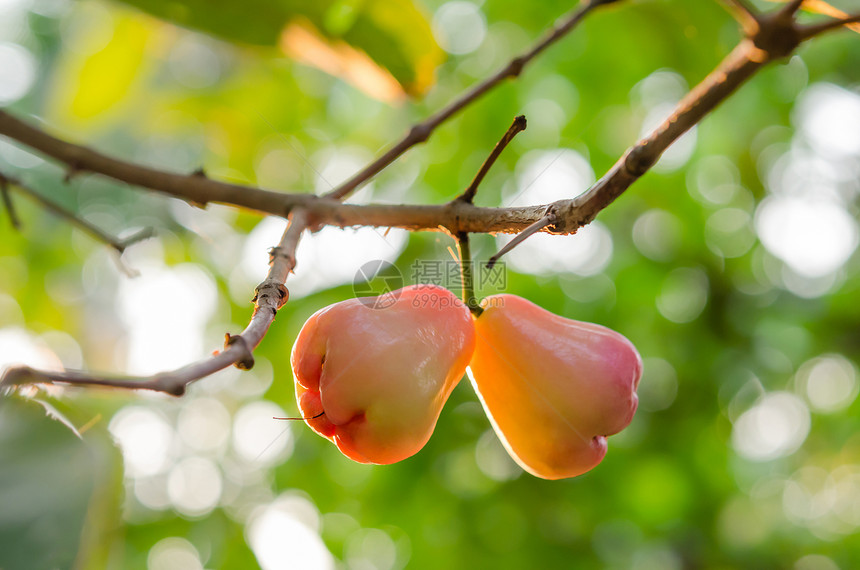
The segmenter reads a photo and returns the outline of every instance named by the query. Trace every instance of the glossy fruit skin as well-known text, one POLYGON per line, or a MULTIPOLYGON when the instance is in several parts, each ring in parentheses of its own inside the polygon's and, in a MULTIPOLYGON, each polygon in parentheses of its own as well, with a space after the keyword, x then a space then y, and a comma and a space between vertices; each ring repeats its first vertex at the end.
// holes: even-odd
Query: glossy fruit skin
POLYGON ((471 314, 459 299, 446 289, 431 285, 416 285, 395 291, 387 299, 397 299, 389 306, 373 308, 373 298, 351 299, 323 308, 308 319, 295 342, 291 357, 297 399, 302 416, 313 430, 334 442, 345 456, 362 463, 389 464, 402 460, 418 452, 431 436, 444 403, 465 372, 474 348, 475 336, 471 314))
POLYGON ((595 467, 605 456, 607 449, 606 436, 617 433, 630 423, 638 404, 636 391, 642 371, 641 358, 632 343, 619 333, 599 325, 572 320, 553 314, 518 296, 506 294, 488 297, 485 311, 475 320, 477 341, 470 367, 470 379, 498 436, 510 454, 520 466, 535 476, 547 479, 559 479, 577 476, 595 467))

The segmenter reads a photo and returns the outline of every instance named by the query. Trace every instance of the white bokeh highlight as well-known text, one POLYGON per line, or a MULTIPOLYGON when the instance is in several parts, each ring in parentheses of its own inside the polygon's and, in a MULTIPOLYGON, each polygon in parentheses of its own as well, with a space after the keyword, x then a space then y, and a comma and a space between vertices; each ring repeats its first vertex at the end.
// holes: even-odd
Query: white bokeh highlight
POLYGON ((761 176, 767 185, 770 195, 759 203, 755 213, 755 230, 766 250, 784 264, 783 275, 777 277, 775 283, 800 296, 809 298, 823 295, 837 285, 843 268, 854 253, 860 240, 860 227, 849 208, 860 188, 856 179, 857 160, 860 156, 860 94, 826 83, 816 83, 807 88, 800 96, 794 110, 793 122, 798 127, 789 146, 765 148, 760 159, 761 176))
MULTIPOLYGON (((335 570, 335 561, 318 534, 318 526, 308 522, 307 509, 297 504, 297 497, 282 496, 270 504, 258 508, 252 513, 246 526, 246 539, 263 570, 278 570, 288 568, 307 570, 335 570)), ((305 501, 311 508, 316 509, 309 502, 305 501)))
POLYGON ((818 83, 809 87, 800 99, 797 108, 797 122, 802 132, 817 149, 825 156, 831 153, 841 156, 860 156, 860 94, 828 83, 818 83))
POLYGON ((756 212, 755 225, 760 240, 769 251, 799 274, 811 278, 824 277, 842 267, 856 249, 860 234, 856 220, 839 204, 833 201, 805 197, 777 195, 763 199, 756 212))
MULTIPOLYGON (((343 229, 327 226, 320 231, 303 237, 296 251, 297 266, 287 283, 291 298, 295 299, 329 288, 354 282, 359 269, 367 262, 378 260, 394 263, 406 246, 409 232, 399 229, 392 229, 386 233, 375 228, 343 229)), ((285 221, 274 218, 265 218, 253 229, 246 240, 242 260, 237 269, 240 273, 231 278, 231 287, 245 294, 265 278, 268 268, 268 249, 278 243, 286 225, 285 221)))
POLYGON ((276 417, 286 417, 285 411, 274 403, 262 400, 246 404, 235 414, 233 428, 233 447, 240 459, 248 463, 264 466, 284 463, 292 453, 294 446, 294 438, 289 421, 272 419, 276 417))
POLYGON ((0 377, 7 368, 15 366, 28 366, 38 369, 56 371, 63 371, 63 365, 60 359, 50 349, 45 342, 39 339, 24 329, 19 327, 0 328, 0 377))
POLYGON ((682 267, 673 270, 665 278, 656 301, 657 310, 667 319, 673 322, 682 324, 693 321, 702 313, 708 302, 710 291, 709 279, 703 270, 699 268, 686 268, 682 267))
POLYGON ((118 443, 122 452, 127 476, 134 477, 141 477, 154 475, 164 471, 170 464, 173 454, 174 430, 165 418, 155 410, 141 406, 127 406, 115 414, 109 425, 109 430, 118 443))
POLYGON ((167 537, 156 543, 149 551, 147 558, 147 570, 203 570, 203 565, 198 551, 190 542, 183 538, 177 537, 167 537))
POLYGON ((37 76, 37 62, 35 57, 25 48, 15 43, 7 42, 0 42, 0 105, 8 105, 24 97, 30 90, 37 76))
POLYGON ((810 360, 804 363, 799 369, 796 376, 798 386, 809 402, 813 410, 822 413, 831 413, 843 410, 852 404, 858 395, 858 385, 857 370, 853 363, 841 355, 835 354, 828 354, 810 360))
POLYGON ((655 261, 668 261, 674 258, 681 242, 683 231, 683 226, 679 218, 674 214, 668 211, 654 208, 647 211, 638 217, 632 228, 632 234, 634 245, 643 255, 655 261))
POLYGON ((128 336, 128 351, 126 371, 134 375, 148 375, 182 366, 204 355, 203 337, 206 324, 214 312, 216 303, 216 288, 213 279, 196 264, 183 264, 168 268, 160 263, 149 262, 143 266, 138 266, 141 276, 121 281, 117 301, 120 316, 126 328, 128 336))
POLYGON ((766 461, 790 455, 800 448, 809 433, 811 422, 809 410, 803 400, 793 394, 786 392, 774 392, 763 395, 758 402, 738 417, 733 426, 731 438, 732 444, 739 455, 754 461, 766 461))
MULTIPOLYGON (((585 276, 598 274, 606 268, 611 260, 613 248, 612 234, 601 222, 595 221, 569 236, 556 236, 540 233, 530 237, 505 256, 504 260, 512 269, 524 273, 547 275, 563 273, 572 273, 585 276)), ((545 204, 558 200, 575 197, 588 189, 595 181, 595 176, 588 162, 582 155, 571 149, 557 149, 552 151, 533 151, 524 156, 517 165, 516 185, 503 197, 503 204, 512 207, 545 204)), ((497 247, 501 248, 511 240, 514 236, 500 235, 496 237, 497 247)))
POLYGON ((183 443, 190 448, 200 452, 217 452, 222 450, 229 440, 231 420, 230 414, 225 407, 218 399, 207 397, 189 398, 184 404, 177 418, 177 429, 183 443))
POLYGON ((223 481, 221 473, 218 467, 211 459, 200 457, 188 457, 176 464, 169 473, 167 488, 169 498, 175 509, 182 514, 191 517, 200 517, 209 513, 217 506, 223 487, 223 481))
POLYGON ((450 54, 461 55, 473 52, 482 44, 487 32, 487 25, 486 20, 478 7, 470 2, 456 0, 442 5, 435 13, 432 22, 432 29, 435 37, 440 46, 450 54))

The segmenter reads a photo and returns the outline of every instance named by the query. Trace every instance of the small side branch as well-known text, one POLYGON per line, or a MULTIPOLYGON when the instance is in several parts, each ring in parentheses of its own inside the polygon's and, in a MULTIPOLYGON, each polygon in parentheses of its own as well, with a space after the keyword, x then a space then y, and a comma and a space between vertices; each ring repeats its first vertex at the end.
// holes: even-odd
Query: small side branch
POLYGON ((854 14, 852 15, 847 15, 843 18, 830 21, 815 25, 804 26, 800 29, 800 33, 803 40, 806 40, 827 32, 832 31, 844 26, 849 28, 856 32, 860 33, 860 14, 854 14))
MULTIPOLYGON (((860 33, 860 25, 856 18, 833 6, 824 0, 806 0, 803 4, 803 8, 808 11, 831 17, 841 21, 836 26, 844 26, 856 32, 860 33)), ((805 38, 813 36, 803 34, 805 38)))
MULTIPOLYGON (((96 239, 108 245, 121 254, 131 245, 154 236, 154 230, 150 228, 144 228, 130 236, 122 239, 112 236, 93 224, 78 216, 73 212, 41 195, 18 180, 0 173, 0 188, 4 189, 4 201, 8 199, 5 189, 7 185, 13 187, 18 191, 36 202, 45 209, 75 225, 96 239)), ((7 205, 10 215, 14 215, 10 201, 7 205)), ((20 227, 20 222, 13 218, 17 223, 16 227, 20 227)))
POLYGON ((497 261, 502 257, 524 241, 529 237, 556 223, 557 219, 553 213, 548 212, 540 219, 522 231, 493 256, 489 258, 487 265, 487 269, 492 269, 497 261))
POLYGON ((742 13, 746 15, 746 17, 757 19, 758 13, 756 9, 746 0, 722 0, 724 4, 735 13, 742 13))
POLYGON ((456 200, 472 204, 478 187, 503 151, 518 133, 526 129, 527 125, 526 117, 521 115, 516 117, 511 125, 484 162, 473 180, 464 192, 456 200))
MULTIPOLYGON (((440 205, 346 204, 330 197, 269 191, 258 188, 225 183, 200 176, 174 174, 123 161, 57 138, 0 110, 0 133, 22 143, 79 171, 91 171, 134 185, 145 187, 199 204, 218 202, 283 217, 297 207, 305 210, 316 225, 394 227, 415 231, 437 231, 444 227, 454 232, 487 233, 518 233, 540 220, 551 206, 558 219, 543 230, 551 233, 570 234, 586 224, 653 166, 665 150, 686 131, 699 122, 770 61, 789 55, 803 40, 823 30, 804 28, 783 11, 759 15, 760 25, 745 39, 697 86, 682 100, 671 115, 650 134, 631 147, 603 177, 582 196, 549 204, 507 208, 483 208, 461 201, 440 205)), ((570 27, 586 13, 580 10, 528 54, 535 54, 570 27)), ((476 98, 480 90, 476 88, 463 97, 476 98)), ((838 21, 838 25, 852 24, 856 17, 838 21)), ((443 116, 442 112, 431 119, 431 124, 443 116)), ((480 85, 494 83, 491 78, 480 85)), ((589 6, 607 3, 594 1, 589 6)), ((359 172, 361 180, 368 179, 359 172)))
POLYGON ((295 267, 295 251, 302 233, 309 223, 305 211, 297 210, 293 214, 280 242, 272 251, 269 271, 266 278, 258 287, 253 316, 244 331, 238 335, 227 335, 224 349, 207 358, 172 371, 157 374, 149 377, 140 378, 121 376, 101 376, 78 371, 51 372, 38 370, 28 367, 15 367, 8 369, 0 380, 0 388, 33 383, 52 383, 87 386, 104 386, 128 389, 141 389, 161 392, 176 396, 183 396, 189 384, 232 365, 248 370, 254 365, 253 352, 267 332, 278 310, 288 300, 288 293, 284 285, 287 276, 295 267))
POLYGON ((788 0, 786 6, 781 10, 780 14, 783 16, 787 16, 789 17, 794 16, 801 7, 807 0, 788 0))
POLYGON ((65 165, 69 173, 77 175, 87 172, 95 173, 136 186, 150 189, 185 200, 199 206, 204 206, 211 202, 223 203, 281 216, 294 207, 299 207, 309 202, 317 202, 319 198, 310 194, 287 194, 244 185, 227 183, 211 179, 196 172, 187 174, 174 173, 142 165, 112 157, 82 145, 75 144, 58 138, 20 119, 0 108, 0 133, 29 147, 65 165))
POLYGON ((747 0, 721 0, 731 15, 735 18, 742 27, 744 31, 748 34, 754 33, 758 26, 759 20, 759 15, 753 6, 751 6, 747 0))
POLYGON ((527 64, 550 46, 558 41, 574 29, 586 15, 599 6, 613 3, 619 0, 591 0, 566 15, 539 41, 524 53, 514 58, 504 67, 494 74, 471 88, 430 117, 412 127, 405 137, 394 145, 382 155, 352 177, 329 192, 324 196, 340 200, 344 198, 364 183, 373 177, 413 146, 426 141, 437 127, 462 110, 506 79, 519 76, 527 64))

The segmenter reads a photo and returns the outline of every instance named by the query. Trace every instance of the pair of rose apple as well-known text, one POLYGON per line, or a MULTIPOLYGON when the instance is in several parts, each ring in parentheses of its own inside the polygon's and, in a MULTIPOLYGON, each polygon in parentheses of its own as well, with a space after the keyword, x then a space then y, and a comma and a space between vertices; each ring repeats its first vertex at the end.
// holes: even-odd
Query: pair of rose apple
POLYGON ((293 347, 292 361, 298 405, 306 422, 316 432, 334 442, 343 454, 358 462, 384 464, 400 461, 418 452, 430 438, 444 404, 468 366, 472 383, 498 436, 514 460, 527 471, 546 480, 573 477, 590 470, 600 462, 607 451, 606 436, 617 433, 629 424, 638 404, 636 391, 643 366, 635 348, 623 335, 599 325, 559 317, 516 295, 491 296, 485 310, 476 318, 454 294, 439 286, 418 285, 402 288, 388 298, 396 301, 382 309, 365 299, 350 299, 319 310, 305 323, 293 347))

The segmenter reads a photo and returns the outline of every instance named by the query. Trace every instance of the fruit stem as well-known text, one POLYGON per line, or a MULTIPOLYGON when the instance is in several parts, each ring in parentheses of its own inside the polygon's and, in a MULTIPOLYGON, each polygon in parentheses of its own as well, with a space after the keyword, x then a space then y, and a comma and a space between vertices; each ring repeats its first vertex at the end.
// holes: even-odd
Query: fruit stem
POLYGON ((468 232, 460 232, 457 234, 460 259, 460 263, 462 282, 462 298, 467 307, 472 313, 477 318, 483 311, 475 294, 474 288, 473 267, 468 232))
POLYGON ((308 417, 273 417, 274 420, 296 420, 294 421, 307 420, 316 419, 325 415, 324 411, 314 416, 308 417))

